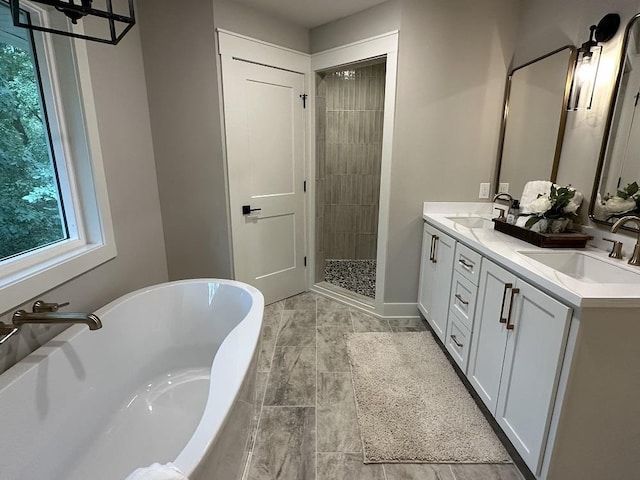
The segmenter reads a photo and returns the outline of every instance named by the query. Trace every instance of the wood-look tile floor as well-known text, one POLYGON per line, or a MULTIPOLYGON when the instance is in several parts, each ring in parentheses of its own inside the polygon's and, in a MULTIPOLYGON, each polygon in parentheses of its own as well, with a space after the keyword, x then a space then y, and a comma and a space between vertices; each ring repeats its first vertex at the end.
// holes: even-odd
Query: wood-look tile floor
POLYGON ((245 476, 247 480, 523 480, 514 465, 424 464, 363 464, 362 449, 344 337, 344 332, 364 332, 373 331, 394 332, 427 330, 422 320, 380 320, 313 293, 305 293, 266 307, 258 362, 258 397, 263 399, 251 460, 245 476))

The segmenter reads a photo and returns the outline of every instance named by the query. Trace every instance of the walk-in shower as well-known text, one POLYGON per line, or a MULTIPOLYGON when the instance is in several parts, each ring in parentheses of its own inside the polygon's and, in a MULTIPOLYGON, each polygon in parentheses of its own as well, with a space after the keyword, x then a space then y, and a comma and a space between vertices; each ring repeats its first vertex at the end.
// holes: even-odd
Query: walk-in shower
POLYGON ((375 297, 376 264, 382 147, 386 68, 385 58, 318 73, 316 74, 316 283, 325 282, 371 298, 375 297))

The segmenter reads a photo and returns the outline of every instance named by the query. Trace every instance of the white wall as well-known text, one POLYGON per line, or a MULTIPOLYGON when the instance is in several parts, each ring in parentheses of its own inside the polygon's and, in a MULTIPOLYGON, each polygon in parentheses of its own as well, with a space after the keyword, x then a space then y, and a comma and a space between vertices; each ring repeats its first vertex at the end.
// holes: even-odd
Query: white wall
POLYGON ((309 30, 303 27, 297 26, 278 18, 234 1, 222 0, 213 0, 214 8, 214 19, 215 27, 238 33, 301 52, 309 52, 309 30))
MULTIPOLYGON (((118 254, 115 259, 48 292, 44 292, 37 297, 56 302, 71 301, 66 311, 93 311, 128 292, 168 280, 160 212, 147 100, 147 95, 138 27, 134 27, 116 48, 91 42, 87 43, 103 157, 118 254)), ((0 373, 60 332, 65 327, 24 326, 18 338, 11 340, 0 348, 0 373)), ((9 323, 11 312, 0 319, 9 323)), ((32 301, 15 308, 30 308, 32 301)))
POLYGON ((358 13, 315 28, 310 31, 310 48, 312 54, 351 43, 366 38, 400 29, 401 11, 401 0, 390 0, 358 13))
POLYGON ((139 0, 138 5, 151 117, 169 273, 171 279, 206 277, 230 278, 231 274, 231 249, 229 239, 225 168, 223 152, 213 18, 213 3, 209 0, 193 0, 177 2, 170 0, 139 0))

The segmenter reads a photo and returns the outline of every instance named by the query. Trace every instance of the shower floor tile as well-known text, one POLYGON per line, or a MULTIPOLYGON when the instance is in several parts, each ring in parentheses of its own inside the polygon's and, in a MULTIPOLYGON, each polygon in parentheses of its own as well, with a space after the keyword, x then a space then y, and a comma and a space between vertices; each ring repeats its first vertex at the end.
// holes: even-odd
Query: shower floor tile
POLYGON ((348 290, 371 298, 375 298, 376 275, 376 260, 325 260, 325 281, 348 290))

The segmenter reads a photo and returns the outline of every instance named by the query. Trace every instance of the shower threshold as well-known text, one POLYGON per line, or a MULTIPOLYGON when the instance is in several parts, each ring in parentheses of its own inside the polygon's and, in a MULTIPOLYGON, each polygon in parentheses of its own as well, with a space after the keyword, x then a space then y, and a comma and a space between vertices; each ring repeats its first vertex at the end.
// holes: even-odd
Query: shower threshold
POLYGON ((375 298, 376 278, 376 260, 347 260, 329 259, 325 261, 325 281, 331 284, 361 295, 374 299, 375 298))

